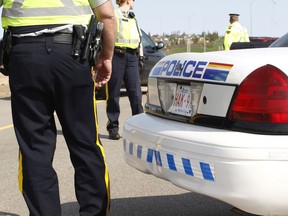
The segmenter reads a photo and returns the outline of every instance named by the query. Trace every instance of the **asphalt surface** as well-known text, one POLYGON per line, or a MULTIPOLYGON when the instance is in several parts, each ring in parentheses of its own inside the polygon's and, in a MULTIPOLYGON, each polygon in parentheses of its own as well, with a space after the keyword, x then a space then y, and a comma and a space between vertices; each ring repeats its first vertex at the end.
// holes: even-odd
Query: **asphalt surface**
POLYGON ((10 95, 10 91, 8 83, 8 77, 3 75, 3 74, 0 73, 0 98, 2 98, 9 97, 10 95))
MULTIPOLYGON (((179 188, 168 182, 143 173, 132 168, 125 163, 123 159, 123 148, 122 139, 115 141, 109 140, 105 128, 107 120, 105 109, 105 101, 99 101, 97 104, 99 124, 99 133, 105 149, 107 162, 109 169, 111 185, 111 205, 110 216, 197 216, 235 216, 240 215, 231 211, 232 206, 217 200, 179 188)), ((0 177, 0 216, 23 216, 28 215, 28 211, 24 201, 18 189, 17 181, 18 163, 18 148, 13 129, 10 106, 10 97, 5 97, 0 99, 0 177)), ((61 130, 61 126, 57 123, 58 132, 57 145, 54 161, 54 166, 59 177, 60 193, 62 205, 62 216, 74 216, 78 215, 78 205, 75 196, 73 183, 73 168, 70 161, 68 151, 61 130)), ((128 98, 124 95, 121 99, 121 107, 120 126, 122 127, 125 121, 131 114, 128 98)), ((147 101, 144 94, 143 102, 147 101)), ((122 128, 119 133, 122 134, 122 128)))

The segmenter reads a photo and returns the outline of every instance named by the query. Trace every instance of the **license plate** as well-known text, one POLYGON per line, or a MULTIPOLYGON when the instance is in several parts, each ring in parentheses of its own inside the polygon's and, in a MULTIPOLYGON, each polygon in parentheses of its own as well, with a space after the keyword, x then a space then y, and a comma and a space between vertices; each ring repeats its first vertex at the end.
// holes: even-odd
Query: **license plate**
POLYGON ((175 114, 186 116, 191 116, 193 111, 192 108, 192 101, 191 86, 182 85, 178 85, 175 93, 172 105, 169 109, 168 111, 175 114))

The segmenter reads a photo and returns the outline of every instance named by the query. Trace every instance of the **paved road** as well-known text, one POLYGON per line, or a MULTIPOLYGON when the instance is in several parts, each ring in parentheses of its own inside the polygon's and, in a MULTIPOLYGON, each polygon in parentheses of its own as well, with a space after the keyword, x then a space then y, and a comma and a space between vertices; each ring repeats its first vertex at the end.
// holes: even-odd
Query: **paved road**
MULTIPOLYGON (((123 160, 123 153, 122 138, 118 141, 112 141, 108 139, 105 127, 107 119, 105 112, 105 102, 100 100, 97 104, 98 108, 100 136, 105 149, 110 174, 111 184, 111 207, 110 216, 215 216, 235 216, 239 215, 231 211, 231 206, 220 201, 204 196, 181 189, 168 182, 140 172, 128 166, 123 160)), ((0 180, 0 216, 23 216, 28 215, 27 209, 17 185, 17 171, 18 165, 17 161, 18 151, 11 120, 10 102, 9 98, 1 98, 0 103, 0 180)), ((73 185, 73 170, 63 136, 61 132, 61 128, 58 123, 58 140, 55 156, 54 165, 59 177, 63 216, 77 216, 78 205, 75 197, 73 185)), ((121 115, 120 122, 122 127, 126 118, 130 116, 131 114, 127 97, 121 97, 121 115)), ((147 98, 143 96, 144 102, 147 98)))

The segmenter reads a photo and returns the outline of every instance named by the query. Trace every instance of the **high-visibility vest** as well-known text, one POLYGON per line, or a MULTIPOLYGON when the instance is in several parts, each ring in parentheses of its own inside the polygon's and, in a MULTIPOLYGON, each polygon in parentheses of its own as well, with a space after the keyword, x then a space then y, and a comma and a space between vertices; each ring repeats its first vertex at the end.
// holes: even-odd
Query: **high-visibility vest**
POLYGON ((2 22, 2 26, 5 30, 9 26, 17 27, 26 26, 40 25, 63 24, 88 24, 91 17, 92 11, 91 7, 88 0, 37 0, 33 1, 29 0, 3 0, 2 22))
POLYGON ((116 8, 118 9, 115 9, 115 14, 117 22, 117 36, 115 44, 115 46, 122 47, 124 47, 134 49, 138 48, 138 47, 140 43, 140 31, 138 27, 137 22, 135 18, 128 18, 124 16, 120 8, 116 8))
POLYGON ((230 50, 231 44, 234 42, 248 42, 250 41, 249 38, 247 31, 248 30, 244 27, 238 22, 233 22, 235 23, 230 24, 227 28, 224 39, 224 46, 225 50, 230 50))

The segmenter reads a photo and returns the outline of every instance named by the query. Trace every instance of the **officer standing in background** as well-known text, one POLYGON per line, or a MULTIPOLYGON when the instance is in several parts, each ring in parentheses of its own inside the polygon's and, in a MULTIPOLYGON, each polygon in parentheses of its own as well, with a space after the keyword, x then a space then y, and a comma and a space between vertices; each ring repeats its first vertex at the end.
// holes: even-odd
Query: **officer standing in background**
POLYGON ((224 49, 226 50, 230 50, 231 44, 234 42, 250 42, 248 34, 247 29, 240 24, 239 21, 239 14, 232 13, 228 15, 230 16, 230 18, 229 22, 230 22, 229 26, 227 28, 224 38, 224 49))
POLYGON ((119 8, 115 9, 115 15, 117 20, 118 28, 117 37, 114 50, 114 54, 112 62, 112 70, 113 70, 111 78, 108 83, 107 96, 107 106, 106 110, 108 119, 107 128, 109 135, 109 139, 116 140, 120 139, 119 130, 119 122, 120 108, 119 103, 120 95, 120 91, 123 81, 128 95, 132 112, 132 116, 143 112, 142 101, 142 96, 138 64, 139 60, 143 59, 143 50, 141 44, 141 37, 140 30, 137 24, 137 21, 133 12, 132 11, 134 4, 134 0, 116 0, 117 5, 119 5, 119 8))
POLYGON ((56 146, 56 138, 57 132, 54 117, 54 111, 56 112, 62 127, 63 134, 67 143, 71 160, 75 170, 75 186, 76 196, 80 206, 80 216, 108 215, 110 200, 109 180, 103 147, 100 142, 97 130, 97 121, 94 92, 94 84, 89 63, 75 54, 73 42, 79 39, 75 31, 76 27, 84 32, 94 12, 98 20, 104 23, 102 50, 98 57, 96 85, 102 86, 109 80, 111 73, 112 59, 116 33, 116 22, 113 7, 110 0, 40 0, 36 1, 23 0, 19 1, 13 0, 0 0, 0 6, 3 6, 2 17, 3 28, 12 34, 12 47, 10 52, 9 81, 11 92, 12 113, 15 132, 20 149, 19 158, 19 186, 28 207, 31 216, 61 216, 61 209, 57 175, 53 167, 53 157, 56 146))

